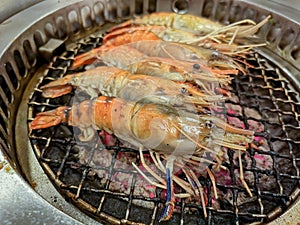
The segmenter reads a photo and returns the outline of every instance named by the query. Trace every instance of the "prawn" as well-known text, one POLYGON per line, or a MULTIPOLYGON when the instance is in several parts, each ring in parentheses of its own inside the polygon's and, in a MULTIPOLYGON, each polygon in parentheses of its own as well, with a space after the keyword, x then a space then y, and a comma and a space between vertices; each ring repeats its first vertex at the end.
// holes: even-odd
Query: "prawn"
POLYGON ((164 41, 176 42, 195 45, 198 46, 219 51, 226 55, 237 56, 241 56, 241 54, 249 52, 252 48, 266 45, 264 43, 258 44, 246 44, 242 45, 234 43, 223 43, 219 41, 215 41, 213 37, 201 36, 196 34, 181 30, 163 26, 156 26, 154 25, 150 26, 140 25, 142 26, 127 27, 121 28, 113 31, 109 33, 103 37, 103 45, 113 44, 110 46, 114 46, 119 45, 120 41, 124 40, 123 44, 130 43, 126 40, 132 36, 136 37, 130 42, 145 40, 158 40, 158 38, 164 41))
POLYGON ((168 42, 160 40, 152 40, 148 41, 143 41, 133 42, 126 45, 136 49, 141 52, 151 57, 157 57, 170 58, 178 60, 185 61, 207 65, 212 68, 230 70, 238 70, 245 73, 244 68, 237 62, 232 58, 212 49, 207 49, 202 47, 185 44, 181 43, 173 42, 168 42))
POLYGON ((169 58, 155 57, 147 56, 136 49, 126 45, 122 45, 117 48, 114 48, 107 52, 101 55, 101 62, 103 62, 107 65, 117 67, 128 71, 132 73, 144 74, 170 80, 184 82, 189 82, 195 84, 201 88, 206 94, 210 95, 214 92, 216 88, 222 88, 229 84, 232 78, 228 74, 237 74, 238 70, 224 70, 212 69, 208 66, 203 64, 184 61, 169 58))
POLYGON ((214 38, 221 42, 226 43, 232 43, 234 39, 244 38, 248 38, 254 35, 270 18, 270 15, 258 23, 254 22, 253 20, 247 19, 236 22, 226 26, 208 19, 201 17, 188 14, 181 14, 162 12, 154 13, 149 15, 138 17, 120 24, 112 28, 111 31, 114 31, 121 28, 128 27, 143 25, 156 25, 169 27, 175 29, 181 30, 199 35, 203 38, 210 37, 214 38))
POLYGON ((223 25, 208 19, 191 15, 190 14, 182 15, 174 13, 163 12, 159 12, 143 16, 134 18, 134 19, 126 21, 110 29, 110 32, 121 28, 142 25, 156 25, 170 27, 190 32, 196 32, 201 35, 207 34, 219 29, 223 28, 223 25))
POLYGON ((141 57, 143 54, 147 56, 154 57, 169 58, 179 60, 186 62, 191 62, 203 65, 207 68, 212 71, 216 70, 215 73, 219 73, 220 70, 224 70, 223 74, 230 71, 234 74, 241 70, 244 73, 244 68, 237 62, 232 58, 214 50, 201 47, 197 46, 193 46, 186 44, 174 42, 168 42, 160 40, 141 40, 143 41, 132 42, 125 45, 113 47, 106 47, 106 45, 101 46, 91 51, 75 57, 72 67, 74 69, 82 65, 89 64, 94 61, 98 58, 101 59, 104 54, 110 51, 126 46, 132 49, 136 49, 135 53, 137 53, 134 59, 141 57))
POLYGON ((103 38, 101 46, 90 51, 79 55, 75 57, 72 67, 72 69, 76 69, 80 66, 92 63, 93 61, 104 53, 113 49, 117 47, 125 45, 130 43, 139 41, 152 40, 159 40, 177 42, 181 43, 190 44, 197 41, 196 45, 201 47, 205 49, 213 49, 220 52, 224 54, 236 55, 240 53, 250 51, 251 48, 259 45, 248 45, 242 46, 216 43, 208 41, 199 42, 193 34, 189 34, 188 32, 178 31, 178 33, 173 33, 177 31, 164 33, 168 31, 159 31, 164 27, 153 28, 150 32, 149 27, 142 27, 124 28, 107 34, 103 38), (192 36, 190 38, 187 36, 192 36))
POLYGON ((232 74, 237 75, 238 70, 234 69, 224 70, 226 69, 213 69, 205 63, 201 61, 193 62, 178 60, 171 58, 167 58, 156 56, 149 56, 135 48, 128 45, 122 45, 117 48, 113 48, 106 52, 98 56, 98 59, 106 64, 127 70, 131 71, 133 73, 140 73, 149 74, 145 71, 151 70, 151 72, 155 73, 149 66, 153 63, 159 63, 163 69, 161 71, 158 66, 156 69, 157 75, 167 79, 172 79, 180 81, 190 81, 198 79, 202 80, 206 80, 207 77, 210 77, 209 81, 211 81, 211 77, 223 78, 227 75, 232 74), (178 74, 169 75, 172 71, 178 74))
MULTIPOLYGON (((209 115, 198 115, 191 113, 182 114, 172 107, 159 104, 146 103, 126 101, 119 98, 112 98, 104 96, 98 98, 81 102, 72 106, 62 106, 50 111, 42 112, 38 113, 30 124, 30 130, 43 129, 63 123, 79 128, 85 136, 90 138, 96 133, 95 130, 103 130, 110 134, 114 134, 118 138, 131 144, 139 149, 143 166, 161 183, 155 184, 159 187, 167 189, 167 196, 166 207, 163 213, 161 220, 168 220, 172 215, 174 209, 175 201, 173 186, 173 180, 188 192, 188 196, 192 195, 199 196, 198 191, 202 187, 197 178, 189 168, 182 168, 188 178, 189 183, 173 175, 173 166, 176 161, 182 162, 182 156, 194 155, 199 158, 206 152, 216 156, 222 147, 228 147, 238 151, 242 151, 246 150, 246 145, 252 142, 254 136, 254 132, 233 127, 220 119, 209 115), (144 163, 142 151, 146 149, 166 156, 166 164, 164 170, 166 174, 166 183, 144 163)), ((154 162, 162 169, 163 165, 158 156, 154 162)), ((133 166, 146 177, 138 168, 133 162, 133 166)), ((203 198, 201 197, 204 206, 203 198)))
POLYGON ((53 81, 41 87, 43 97, 50 98, 55 98, 71 92, 74 87, 76 87, 90 95, 93 98, 97 97, 101 94, 106 96, 115 97, 119 97, 128 100, 150 102, 164 104, 170 104, 175 106, 191 108, 195 106, 208 107, 219 101, 224 100, 222 96, 218 95, 207 95, 191 85, 185 83, 181 83, 156 77, 139 74, 133 74, 127 71, 114 67, 101 66, 96 68, 79 73, 67 75, 59 79, 53 81))

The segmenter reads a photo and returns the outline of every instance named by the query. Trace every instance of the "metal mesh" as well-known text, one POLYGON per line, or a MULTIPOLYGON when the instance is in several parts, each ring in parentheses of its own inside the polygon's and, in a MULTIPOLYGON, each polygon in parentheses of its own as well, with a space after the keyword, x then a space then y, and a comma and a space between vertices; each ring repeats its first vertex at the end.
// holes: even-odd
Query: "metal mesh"
MULTIPOLYGON (((228 159, 222 163, 227 169, 226 173, 215 171, 219 199, 215 199, 211 190, 212 185, 205 173, 198 177, 201 183, 206 188, 208 217, 204 219, 202 206, 190 199, 181 199, 176 202, 176 210, 171 220, 160 224, 229 224, 245 224, 253 222, 267 222, 279 216, 299 195, 300 142, 299 125, 299 116, 300 108, 298 92, 280 69, 257 53, 252 53, 247 60, 247 64, 253 65, 247 69, 247 74, 234 77, 230 90, 232 97, 224 103, 223 110, 216 113, 225 116, 228 122, 249 129, 256 130, 254 145, 249 147, 246 152, 242 154, 244 172, 246 181, 250 187, 253 197, 248 196, 245 188, 241 185, 238 172, 239 168, 236 153, 229 149, 226 154, 228 159)), ((34 150, 41 164, 59 191, 69 200, 91 216, 105 223, 128 224, 140 223, 151 224, 157 224, 165 203, 165 192, 157 187, 151 196, 152 187, 147 185, 147 181, 140 183, 142 178, 133 168, 130 163, 140 164, 140 158, 136 150, 123 146, 118 141, 116 146, 105 146, 99 141, 91 143, 78 142, 75 137, 79 134, 76 128, 62 125, 47 129, 34 131, 29 135, 34 150), (119 183, 119 190, 114 186, 119 183), (139 190, 143 183, 144 188, 139 190)), ((29 105, 29 110, 34 118, 37 112, 50 110, 62 105, 69 105, 76 101, 82 101, 85 97, 70 94, 56 99, 46 99, 41 96, 41 92, 38 87, 69 72, 69 68, 75 55, 100 45, 103 38, 99 35, 91 37, 80 42, 72 49, 55 58, 46 71, 43 78, 31 98, 29 105)), ((151 165, 149 153, 145 151, 145 157, 151 165)), ((177 186, 176 192, 182 192, 177 186)))

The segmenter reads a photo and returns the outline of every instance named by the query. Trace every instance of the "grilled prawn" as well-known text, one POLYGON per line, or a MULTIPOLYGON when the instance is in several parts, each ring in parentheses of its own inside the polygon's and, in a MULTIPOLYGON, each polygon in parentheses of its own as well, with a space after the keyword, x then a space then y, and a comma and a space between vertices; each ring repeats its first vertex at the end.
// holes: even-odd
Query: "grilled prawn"
POLYGON ((133 42, 126 45, 136 49, 149 56, 154 57, 172 58, 173 59, 191 62, 194 63, 199 63, 210 66, 210 67, 219 69, 232 70, 237 70, 244 71, 240 64, 230 57, 223 54, 217 51, 196 46, 181 43, 173 42, 169 42, 158 40, 149 40, 151 41, 145 40, 147 41, 143 41, 133 42))
POLYGON ((199 87, 206 95, 213 95, 216 93, 221 93, 228 95, 226 89, 232 78, 230 75, 239 73, 237 70, 229 70, 213 69, 206 65, 199 63, 201 62, 196 63, 168 58, 147 56, 136 49, 126 45, 122 45, 107 52, 101 55, 101 60, 96 62, 88 67, 96 67, 98 62, 104 63, 107 65, 123 69, 135 74, 143 74, 158 77, 169 80, 183 82, 188 82, 199 87))
POLYGON ((71 92, 74 87, 78 88, 90 95, 93 98, 97 97, 101 94, 106 96, 117 97, 132 101, 139 101, 157 103, 190 108, 195 106, 206 107, 211 106, 218 101, 224 100, 221 95, 208 95, 202 92, 198 89, 186 83, 181 83, 156 77, 139 74, 131 74, 130 72, 114 67, 101 66, 87 71, 75 74, 69 75, 53 81, 41 87, 44 97, 49 98, 54 98, 71 92))
POLYGON ((235 128, 216 117, 205 115, 199 115, 191 113, 178 111, 174 107, 158 104, 136 102, 128 101, 118 98, 102 96, 95 99, 84 101, 71 107, 64 106, 56 109, 54 111, 38 113, 34 120, 30 124, 30 129, 38 129, 45 128, 56 125, 60 123, 67 123, 72 126, 75 126, 83 130, 90 128, 102 129, 138 147, 143 147, 167 154, 175 154, 180 155, 193 152, 198 144, 212 149, 216 146, 224 146, 239 150, 246 150, 246 144, 251 142, 253 137, 253 132, 246 130, 235 128), (224 138, 218 136, 224 132, 224 138), (221 129, 214 129, 213 124, 221 129), (219 131, 214 134, 212 131, 219 131))
MULTIPOLYGON (((142 30, 143 29, 150 29, 146 27, 132 27, 134 28, 129 28, 118 30, 112 33, 107 34, 104 38, 101 46, 90 51, 86 53, 76 56, 72 66, 73 69, 80 67, 78 66, 86 65, 92 63, 95 59, 100 58, 106 52, 118 47, 128 44, 140 41, 163 41, 176 42, 186 44, 190 44, 191 41, 186 40, 188 35, 183 34, 183 40, 173 37, 176 35, 170 35, 170 37, 166 37, 166 35, 160 34, 153 34, 154 31, 142 30)), ((248 52, 255 46, 259 46, 259 44, 253 45, 246 45, 242 46, 230 44, 224 44, 216 43, 209 41, 203 41, 194 46, 199 46, 199 50, 208 51, 213 51, 218 52, 222 54, 233 56, 240 56, 241 53, 248 52)), ((190 40, 191 38, 187 38, 190 40)))
MULTIPOLYGON (((139 148, 141 152, 144 148, 162 154, 166 159, 166 166, 165 170, 167 181, 165 182, 156 174, 143 162, 144 167, 159 181, 158 187, 166 188, 168 192, 166 206, 165 210, 162 216, 161 220, 168 220, 172 215, 175 200, 172 181, 174 181, 187 191, 189 197, 191 195, 199 196, 198 191, 200 183, 189 168, 182 168, 188 179, 189 183, 177 177, 172 175, 173 167, 174 163, 181 163, 182 156, 190 156, 201 157, 204 152, 216 157, 221 147, 228 147, 235 150, 241 151, 246 150, 246 145, 253 140, 253 132, 232 127, 216 117, 205 115, 199 115, 177 111, 175 108, 164 105, 156 104, 146 104, 138 102, 127 102, 119 98, 112 98, 101 96, 95 99, 84 101, 71 107, 65 106, 59 107, 51 111, 38 113, 34 119, 30 124, 30 130, 42 129, 64 123, 77 127, 81 130, 83 135, 90 138, 95 134, 95 130, 103 130, 139 148)), ((161 166, 158 156, 155 162, 161 166)), ((134 163, 133 165, 143 174, 134 163)), ((203 199, 200 195, 203 205, 203 199)))
POLYGON ((263 43, 259 44, 246 44, 250 41, 243 41, 246 42, 242 44, 232 43, 223 43, 220 41, 213 40, 214 37, 197 35, 193 33, 182 30, 164 26, 146 25, 142 25, 140 26, 126 27, 115 30, 111 32, 104 36, 102 44, 108 46, 115 46, 132 42, 144 40, 156 40, 160 39, 164 41, 176 42, 194 45, 209 49, 213 49, 221 52, 228 55, 235 56, 239 56, 250 51, 254 47, 262 46, 266 44, 263 43))
POLYGON ((125 22, 112 28, 111 31, 114 31, 121 28, 128 27, 143 25, 156 25, 168 27, 192 33, 198 35, 206 37, 210 37, 224 43, 232 43, 233 40, 241 38, 248 38, 255 34, 258 30, 260 28, 268 21, 270 17, 267 17, 259 23, 256 24, 253 20, 246 19, 231 24, 226 26, 208 19, 188 14, 181 14, 162 12, 157 13, 152 13, 152 14, 136 18, 125 22))
MULTIPOLYGON (((141 41, 127 43, 126 46, 137 50, 143 54, 150 57, 154 57, 169 58, 179 60, 186 62, 191 62, 195 64, 203 65, 207 68, 210 67, 212 71, 216 70, 216 72, 220 70, 231 71, 235 71, 234 74, 240 71, 244 72, 244 67, 243 69, 239 62, 228 56, 217 51, 197 46, 174 42, 168 42, 160 40, 143 40, 141 41)), ((82 65, 89 64, 93 62, 97 58, 101 60, 106 53, 122 47, 122 46, 111 47, 107 47, 104 45, 89 52, 83 54, 76 57, 73 63, 72 68, 74 69, 82 65)), ((135 57, 139 57, 140 53, 139 54, 135 57)))
POLYGON ((114 66, 132 72, 130 73, 144 74, 163 78, 175 81, 185 82, 189 82, 197 85, 207 90, 207 94, 212 93, 210 92, 214 91, 206 86, 216 85, 220 86, 227 85, 231 79, 229 75, 238 73, 238 70, 231 70, 213 69, 207 65, 200 62, 195 63, 186 61, 178 60, 170 58, 156 57, 150 57, 136 49, 127 45, 123 45, 116 48, 114 48, 101 55, 101 61, 110 66, 114 66))

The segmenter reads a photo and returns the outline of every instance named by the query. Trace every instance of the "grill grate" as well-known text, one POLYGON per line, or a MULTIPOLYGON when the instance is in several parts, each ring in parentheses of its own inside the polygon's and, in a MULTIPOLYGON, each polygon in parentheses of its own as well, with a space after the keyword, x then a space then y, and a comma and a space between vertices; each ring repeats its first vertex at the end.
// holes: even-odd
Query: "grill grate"
MULTIPOLYGON (((203 176, 199 177, 200 183, 206 187, 208 200, 207 208, 208 218, 204 219, 202 207, 191 200, 183 199, 176 202, 176 211, 170 221, 161 224, 219 224, 221 220, 223 224, 245 224, 253 222, 267 222, 278 216, 299 196, 300 178, 299 174, 300 162, 300 138, 299 129, 300 125, 299 114, 300 110, 299 95, 282 71, 258 53, 254 53, 249 56, 248 62, 254 67, 248 68, 248 74, 243 76, 237 76, 233 79, 231 90, 232 98, 224 103, 223 111, 217 112, 220 116, 226 117, 229 123, 250 129, 255 130, 255 143, 258 147, 252 146, 242 156, 246 180, 254 196, 250 198, 240 182, 238 173, 239 169, 235 151, 227 150, 227 160, 222 164, 228 168, 228 172, 215 172, 220 200, 215 200, 212 193, 210 180, 203 176)), ((92 143, 82 143, 77 140, 78 131, 74 128, 62 125, 47 129, 34 131, 29 135, 34 150, 40 162, 60 192, 83 210, 96 219, 110 223, 117 223, 132 224, 136 222, 151 224, 157 224, 164 205, 164 191, 147 185, 147 181, 141 182, 141 178, 129 162, 134 162, 138 164, 140 159, 136 150, 123 146, 120 142, 115 146, 103 146, 99 139, 92 143)), ((32 96, 29 105, 29 122, 37 112, 49 110, 62 105, 70 105, 85 98, 85 96, 71 94, 55 99, 44 99, 38 87, 54 79, 71 72, 68 69, 75 55, 84 52, 101 44, 102 36, 98 35, 77 43, 76 47, 53 59, 32 96)), ((144 152, 145 158, 149 160, 149 152, 144 152)))

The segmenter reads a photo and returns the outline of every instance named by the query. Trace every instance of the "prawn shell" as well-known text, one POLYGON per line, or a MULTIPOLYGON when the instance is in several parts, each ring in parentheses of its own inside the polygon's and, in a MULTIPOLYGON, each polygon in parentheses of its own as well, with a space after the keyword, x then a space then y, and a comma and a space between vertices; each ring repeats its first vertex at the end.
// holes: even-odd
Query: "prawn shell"
POLYGON ((135 25, 155 25, 171 27, 173 28, 191 32, 195 32, 197 34, 202 35, 207 34, 223 27, 221 24, 205 18, 192 15, 188 14, 182 15, 174 13, 162 12, 153 13, 152 14, 132 19, 112 28, 110 31, 113 31, 121 28, 128 27, 135 25))
POLYGON ((152 32, 143 30, 134 30, 136 31, 127 30, 127 32, 117 31, 113 33, 110 33, 105 36, 104 36, 102 44, 104 44, 99 48, 106 48, 115 47, 129 43, 130 43, 143 40, 160 40, 160 39, 157 35, 152 32))
MULTIPOLYGON (((172 107, 166 105, 147 103, 127 101, 120 98, 113 98, 101 96, 93 100, 87 100, 69 107, 59 107, 55 110, 39 113, 30 125, 31 129, 39 129, 54 126, 60 123, 67 122, 69 125, 78 127, 82 132, 82 140, 90 140, 96 134, 96 130, 102 130, 115 135, 119 138, 139 148, 144 147, 164 154, 185 155, 191 155, 199 148, 212 153, 217 154, 221 146, 228 147, 239 150, 246 150, 246 145, 252 141, 254 133, 250 131, 232 127, 225 122, 215 117, 207 115, 199 115, 172 107), (207 124, 211 124, 216 126, 207 126, 207 124)), ((198 152, 197 154, 203 154, 203 151, 198 152)))

